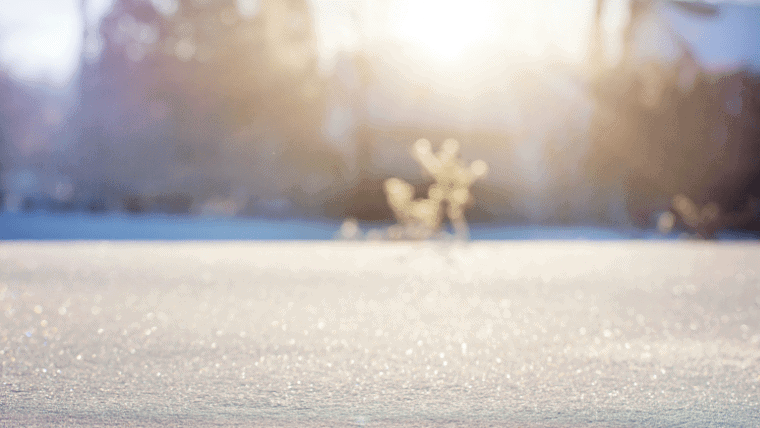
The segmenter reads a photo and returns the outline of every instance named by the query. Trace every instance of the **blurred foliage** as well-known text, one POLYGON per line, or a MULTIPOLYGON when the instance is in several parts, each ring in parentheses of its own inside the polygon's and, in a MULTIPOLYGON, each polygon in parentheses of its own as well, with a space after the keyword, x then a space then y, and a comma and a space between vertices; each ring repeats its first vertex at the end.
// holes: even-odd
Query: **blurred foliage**
MULTIPOLYGON (((592 37, 592 71, 555 64, 527 64, 511 71, 501 59, 465 104, 425 82, 423 58, 399 57, 397 47, 370 45, 337 54, 332 72, 323 76, 318 69, 315 24, 307 0, 114 0, 114 7, 100 23, 85 27, 81 74, 70 91, 77 104, 71 117, 64 102, 57 104, 0 72, 0 165, 4 188, 21 210, 35 210, 264 216, 324 216, 384 222, 395 216, 401 225, 392 232, 401 237, 428 238, 441 230, 447 217, 458 234, 467 235, 464 211, 477 198, 467 215, 468 221, 549 224, 593 223, 616 227, 635 226, 687 230, 709 237, 721 228, 760 228, 754 197, 760 196, 760 77, 745 70, 723 75, 706 72, 677 33, 657 32, 662 45, 679 45, 667 58, 641 57, 636 42, 658 21, 649 2, 633 2, 620 63, 608 70, 600 66, 603 43, 598 27, 592 37), (468 157, 487 159, 495 172, 473 184, 485 171, 485 163, 466 165, 459 161, 458 145, 449 141, 435 154, 428 143, 417 142, 411 156, 435 182, 431 185, 418 176, 415 162, 405 154, 408 143, 423 137, 441 141, 451 136, 464 143, 468 157)), ((599 1, 595 13, 600 26, 603 1, 599 1)), ((349 220, 346 235, 360 229, 349 220)))
POLYGON ((469 232, 463 210, 473 202, 470 188, 474 181, 487 173, 488 167, 484 161, 478 159, 467 166, 459 159, 459 142, 453 139, 446 139, 437 155, 432 152, 430 142, 425 139, 420 139, 413 146, 412 155, 426 173, 436 181, 429 187, 427 198, 414 199, 414 187, 399 178, 392 178, 385 181, 385 190, 388 202, 402 228, 391 230, 392 238, 428 239, 440 230, 444 211, 451 223, 458 238, 468 238, 469 232))
POLYGON ((148 2, 140 0, 117 0, 111 13, 103 20, 96 37, 103 45, 98 55, 86 55, 81 82, 81 107, 73 123, 81 134, 78 152, 73 155, 69 174, 82 178, 79 188, 89 188, 92 194, 110 194, 139 213, 163 206, 146 202, 178 194, 201 201, 219 197, 232 199, 234 214, 246 210, 257 215, 256 201, 286 197, 313 214, 321 209, 312 203, 313 196, 339 188, 344 169, 341 159, 320 139, 325 90, 317 69, 317 57, 313 24, 306 0, 262 0, 253 10, 243 10, 235 0, 207 1, 181 0, 171 9, 171 2, 148 2))
MULTIPOLYGON (((760 76, 748 68, 725 74, 708 73, 682 38, 671 29, 664 29, 659 37, 671 38, 660 42, 680 52, 675 56, 655 58, 648 53, 657 47, 640 45, 660 23, 651 2, 632 2, 631 19, 624 35, 626 42, 622 60, 611 69, 595 77, 591 90, 597 104, 589 129, 591 145, 586 167, 590 183, 600 189, 611 183, 621 183, 628 212, 635 226, 648 227, 652 225, 652 214, 672 209, 680 220, 675 225, 705 236, 713 236, 716 230, 728 228, 757 228, 757 216, 743 214, 752 198, 760 195, 760 76)), ((667 217, 662 217, 660 227, 669 224, 667 217)))
POLYGON ((716 204, 711 202, 707 204, 700 209, 686 196, 680 194, 673 197, 672 204, 674 210, 689 229, 695 231, 701 238, 713 238, 719 226, 718 223, 720 216, 720 207, 716 204))
POLYGON ((737 228, 752 229, 758 221, 757 214, 760 210, 760 199, 750 196, 746 201, 745 205, 738 209, 726 212, 716 202, 710 202, 699 208, 689 197, 679 194, 673 197, 671 210, 675 215, 669 212, 662 215, 658 225, 661 232, 668 233, 677 226, 681 226, 689 232, 702 239, 714 239, 718 231, 737 228))

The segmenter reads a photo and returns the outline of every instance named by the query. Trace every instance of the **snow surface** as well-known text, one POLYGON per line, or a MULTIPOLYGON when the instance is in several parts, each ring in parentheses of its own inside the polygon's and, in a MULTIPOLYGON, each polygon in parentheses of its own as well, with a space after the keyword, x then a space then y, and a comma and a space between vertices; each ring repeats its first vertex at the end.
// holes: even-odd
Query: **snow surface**
POLYGON ((752 243, 664 242, 484 242, 466 243, 264 242, 119 242, 7 242, 0 244, 0 426, 317 426, 634 427, 760 427, 760 247, 752 243))
POLYGON ((0 214, 0 240, 234 240, 247 239, 270 240, 292 240, 331 239, 340 227, 339 222, 286 220, 251 220, 224 218, 209 218, 186 216, 157 215, 133 216, 118 214, 89 215, 85 214, 57 214, 35 213, 31 214, 6 212, 0 214))
MULTIPOLYGON (((5 212, 0 214, 0 241, 23 240, 157 240, 166 241, 189 240, 333 240, 338 234, 341 224, 333 220, 278 220, 157 215, 131 216, 120 214, 79 214, 15 213, 5 212)), ((598 241, 636 239, 672 240, 680 237, 677 231, 664 236, 653 230, 631 229, 615 229, 596 226, 565 226, 561 227, 471 224, 471 239, 476 240, 590 240, 598 241)), ((718 238, 725 240, 757 239, 757 235, 736 231, 718 233, 718 238)), ((365 224, 359 226, 364 236, 384 230, 391 224, 365 224)))

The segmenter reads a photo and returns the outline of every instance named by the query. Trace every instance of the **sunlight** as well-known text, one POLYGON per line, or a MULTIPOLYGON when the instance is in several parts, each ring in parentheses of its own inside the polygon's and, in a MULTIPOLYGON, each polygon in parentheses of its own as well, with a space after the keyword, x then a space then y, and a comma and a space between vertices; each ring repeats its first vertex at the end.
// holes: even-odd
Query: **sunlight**
POLYGON ((444 3, 431 0, 418 0, 404 3, 399 11, 392 15, 399 17, 398 21, 393 23, 392 28, 400 38, 414 44, 441 59, 448 60, 456 59, 468 48, 479 42, 485 41, 496 36, 498 32, 495 20, 496 11, 489 2, 482 1, 473 1, 466 4, 444 3))

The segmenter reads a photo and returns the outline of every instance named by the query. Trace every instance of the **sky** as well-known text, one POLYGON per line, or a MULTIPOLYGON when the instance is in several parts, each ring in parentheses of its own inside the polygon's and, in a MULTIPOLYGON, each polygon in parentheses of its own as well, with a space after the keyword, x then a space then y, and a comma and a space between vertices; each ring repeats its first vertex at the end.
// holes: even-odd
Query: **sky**
POLYGON ((0 63, 11 76, 31 81, 46 80, 59 84, 71 76, 78 66, 77 52, 81 51, 82 18, 78 10, 78 0, 0 0, 0 40, 0 63))
MULTIPOLYGON (((434 0, 310 0, 315 19, 315 25, 322 69, 329 72, 336 53, 342 50, 353 50, 363 43, 391 37, 417 47, 443 61, 456 61, 469 48, 485 42, 496 43, 500 51, 540 56, 548 50, 559 52, 570 60, 583 60, 590 36, 594 0, 563 0, 528 2, 521 0, 470 0, 466 2, 442 2, 434 0)), ((83 44, 85 19, 81 12, 81 0, 0 0, 0 68, 18 80, 64 86, 76 75, 83 44)), ((730 9, 718 20, 709 24, 674 17, 671 22, 695 45, 697 54, 718 69, 734 66, 737 59, 756 55, 758 43, 736 43, 734 32, 725 29, 741 26, 744 32, 752 30, 752 24, 744 21, 757 19, 757 14, 743 19, 730 9)), ((608 53, 614 62, 616 53, 620 53, 621 31, 627 20, 627 0, 607 0, 607 11, 603 26, 606 36, 608 53)), ((87 25, 96 25, 110 10, 115 0, 85 0, 87 25)), ((238 0, 242 9, 256 11, 259 0, 238 0)), ((171 7, 177 0, 146 0, 161 8, 171 7)), ((754 26, 755 39, 760 38, 760 26, 754 26)))
MULTIPOLYGON (((0 67, 14 77, 24 81, 49 83, 55 86, 64 86, 77 71, 83 40, 85 20, 81 12, 81 0, 0 0, 0 67)), ((114 0, 87 0, 86 18, 89 23, 97 23, 111 8, 114 0)))
MULTIPOLYGON (((582 60, 590 35, 594 0, 563 0, 528 2, 521 0, 470 0, 466 2, 442 2, 434 0, 310 0, 314 16, 322 68, 329 70, 336 53, 342 50, 353 50, 364 42, 390 37, 418 47, 444 60, 455 60, 470 47, 486 41, 496 42, 502 51, 540 55, 547 50, 559 51, 571 60, 582 60)), ((81 0, 0 0, 0 68, 19 80, 63 86, 76 74, 83 42, 85 20, 81 12, 81 0)), ((690 43, 698 44, 697 53, 708 60, 727 64, 737 58, 755 54, 743 43, 736 44, 726 26, 732 23, 742 26, 745 33, 753 26, 730 10, 718 20, 706 26, 693 20, 685 21, 674 18, 673 25, 679 27, 690 43)), ((604 26, 612 59, 619 50, 621 30, 627 21, 627 0, 608 0, 604 26)), ((115 0, 85 0, 87 25, 96 25, 110 10, 115 0)), ((259 0, 238 0, 242 9, 256 11, 259 0)), ((158 8, 171 6, 177 0, 146 0, 154 3, 158 8)))
MULTIPOLYGON (((472 0, 455 6, 429 0, 311 0, 315 17, 318 42, 323 68, 329 68, 333 57, 338 51, 355 49, 364 39, 374 39, 382 35, 404 39, 445 59, 452 59, 472 44, 495 37, 519 50, 541 50, 551 43, 557 45, 571 56, 578 56, 586 39, 591 16, 591 0, 541 2, 472 0), (509 34, 497 34, 496 19, 505 19, 514 31, 509 34), (374 17, 390 16, 384 28, 374 17)), ((49 83, 55 86, 64 86, 76 73, 82 48, 84 31, 80 0, 0 0, 0 66, 13 77, 24 81, 49 83)), ((87 0, 87 20, 94 24, 111 9, 114 0, 87 0)), ((161 6, 172 0, 149 0, 161 6)))
MULTIPOLYGON (((444 2, 437 0, 313 0, 320 51, 327 66, 336 51, 354 49, 364 41, 372 43, 384 38, 398 40, 420 49, 445 62, 459 60, 468 49, 484 42, 498 45, 501 51, 541 54, 548 49, 558 49, 570 59, 580 60, 584 57, 591 26, 594 0, 558 0, 533 2, 521 0, 470 0, 466 2, 444 2)), ((628 0, 608 0, 611 4, 618 5, 628 0)), ((612 6, 615 13, 622 8, 612 6)))

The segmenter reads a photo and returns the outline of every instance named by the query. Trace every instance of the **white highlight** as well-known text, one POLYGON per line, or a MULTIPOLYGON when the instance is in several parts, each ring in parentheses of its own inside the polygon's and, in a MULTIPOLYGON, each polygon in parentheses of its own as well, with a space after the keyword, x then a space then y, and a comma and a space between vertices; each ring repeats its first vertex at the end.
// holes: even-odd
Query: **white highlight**
POLYGON ((431 0, 417 0, 396 5, 399 10, 390 16, 398 17, 396 21, 391 23, 391 29, 398 37, 422 48, 440 58, 447 60, 456 59, 467 49, 481 42, 498 37, 499 33, 498 26, 494 19, 497 15, 497 11, 490 2, 482 1, 472 1, 464 3, 444 2, 439 2, 431 0))

